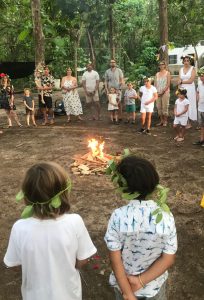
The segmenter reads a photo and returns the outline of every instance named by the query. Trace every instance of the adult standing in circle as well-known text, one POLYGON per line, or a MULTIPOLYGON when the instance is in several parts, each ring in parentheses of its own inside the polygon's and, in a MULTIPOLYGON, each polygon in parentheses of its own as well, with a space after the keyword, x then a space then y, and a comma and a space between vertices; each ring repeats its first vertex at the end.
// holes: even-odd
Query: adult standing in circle
POLYGON ((54 86, 54 78, 50 73, 49 67, 48 66, 44 66, 44 73, 41 77, 41 86, 37 85, 36 86, 39 92, 38 96, 39 100, 39 108, 42 110, 44 118, 42 125, 44 125, 48 124, 48 115, 50 119, 50 124, 54 124, 54 115, 52 107, 52 90, 54 86), (43 100, 42 97, 42 90, 43 92, 43 100))
POLYGON ((83 119, 79 116, 83 114, 81 102, 79 96, 77 89, 77 80, 76 78, 72 76, 72 71, 70 67, 68 67, 67 70, 67 75, 62 78, 61 87, 64 94, 63 100, 64 106, 66 113, 67 117, 67 121, 68 123, 72 121, 71 120, 70 116, 73 115, 78 117, 78 120, 82 120, 83 119))
POLYGON ((183 61, 183 66, 180 70, 179 75, 179 79, 178 84, 179 84, 181 88, 183 88, 187 90, 187 97, 190 102, 189 109, 189 115, 188 113, 189 120, 188 124, 186 128, 191 128, 192 126, 190 122, 191 120, 196 122, 197 118, 197 114, 196 99, 196 92, 195 85, 194 80, 195 82, 196 73, 195 69, 193 65, 194 64, 194 60, 191 56, 187 55, 181 57, 183 61))
POLYGON ((170 87, 171 77, 170 73, 167 69, 166 67, 166 63, 162 60, 159 64, 159 72, 156 73, 155 82, 155 86, 157 90, 158 94, 158 99, 156 100, 156 104, 160 121, 157 125, 158 126, 162 126, 166 127, 167 126, 168 118, 168 113, 170 94, 170 87))
POLYGON ((6 74, 2 73, 0 76, 1 76, 0 95, 0 108, 4 109, 6 113, 8 121, 8 126, 9 128, 12 127, 12 119, 13 117, 19 127, 23 127, 22 126, 15 111, 16 109, 16 107, 14 103, 14 88, 12 84, 11 83, 9 76, 6 74))
POLYGON ((119 120, 123 119, 122 118, 122 106, 121 102, 122 90, 122 85, 124 80, 124 76, 122 71, 121 69, 117 67, 115 59, 111 59, 110 62, 110 67, 105 73, 105 85, 106 93, 108 96, 110 88, 112 87, 116 89, 119 99, 119 104, 118 102, 119 108, 119 120))
POLYGON ((90 107, 92 115, 92 120, 100 120, 100 106, 98 88, 99 90, 99 75, 97 71, 93 70, 93 66, 92 63, 88 63, 90 64, 87 64, 87 70, 83 73, 82 80, 82 84, 85 92, 86 100, 87 105, 90 107), (96 116, 95 114, 96 112, 96 116))

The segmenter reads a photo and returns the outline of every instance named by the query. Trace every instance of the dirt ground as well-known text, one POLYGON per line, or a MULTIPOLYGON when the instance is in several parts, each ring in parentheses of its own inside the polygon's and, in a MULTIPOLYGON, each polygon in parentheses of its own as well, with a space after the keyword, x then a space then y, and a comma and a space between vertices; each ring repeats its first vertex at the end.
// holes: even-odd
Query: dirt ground
MULTIPOLYGON (((11 227, 19 217, 23 206, 15 203, 15 196, 19 189, 19 186, 26 169, 36 162, 45 161, 54 161, 59 163, 70 172, 69 166, 72 162, 75 154, 86 154, 88 137, 102 137, 105 141, 105 149, 107 153, 113 153, 128 148, 132 151, 154 162, 159 172, 162 184, 170 188, 169 199, 169 204, 175 217, 177 228, 179 245, 176 263, 170 270, 169 281, 169 300, 199 300, 204 299, 204 209, 200 208, 200 203, 204 189, 204 148, 192 145, 192 142, 198 139, 199 133, 195 128, 187 131, 185 142, 179 146, 172 140, 174 133, 171 125, 166 128, 153 127, 157 121, 155 116, 153 120, 152 136, 139 135, 135 132, 139 122, 139 116, 136 125, 110 125, 106 110, 106 104, 103 102, 103 121, 89 121, 89 112, 85 109, 85 120, 81 122, 73 121, 67 125, 64 117, 57 117, 55 125, 51 126, 34 128, 21 128, 3 129, 4 133, 0 135, 0 155, 1 159, 0 176, 0 197, 1 201, 0 220, 0 258, 2 262, 6 249, 11 227)), ((83 300, 110 300, 115 298, 108 282, 110 270, 106 247, 103 239, 109 217, 112 211, 124 203, 114 191, 112 184, 107 176, 76 176, 70 174, 73 182, 72 199, 72 211, 80 214, 83 218, 94 242, 98 250, 98 256, 94 257, 83 272, 83 300)), ((0 300, 20 300, 21 274, 19 270, 6 269, 1 262, 0 273, 0 300)), ((23 124, 25 124, 24 111, 17 96, 16 100, 18 111, 23 124)), ((3 111, 0 111, 0 127, 6 125, 6 119, 3 111)), ((55 98, 60 96, 56 93, 55 98)))

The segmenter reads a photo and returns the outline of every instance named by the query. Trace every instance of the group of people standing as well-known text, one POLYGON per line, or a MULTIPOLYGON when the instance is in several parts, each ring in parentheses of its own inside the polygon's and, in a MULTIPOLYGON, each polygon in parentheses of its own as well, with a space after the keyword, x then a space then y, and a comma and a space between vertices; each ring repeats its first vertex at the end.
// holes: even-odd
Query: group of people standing
MULTIPOLYGON (((168 123, 171 76, 164 61, 159 62, 159 70, 155 76, 155 82, 153 86, 151 78, 144 78, 144 84, 139 90, 138 94, 133 87, 133 83, 128 82, 124 97, 124 104, 122 101, 122 87, 124 83, 124 76, 122 71, 116 64, 116 60, 110 59, 110 68, 105 71, 104 78, 104 87, 107 99, 111 122, 117 126, 122 119, 123 105, 127 114, 125 123, 135 123, 136 115, 136 99, 140 99, 141 127, 138 132, 143 133, 150 134, 151 120, 155 101, 160 121, 157 125, 166 127, 168 123)), ((192 128, 192 121, 196 121, 198 115, 196 97, 198 97, 199 91, 196 96, 195 78, 196 74, 192 57, 187 55, 182 57, 184 66, 180 69, 178 83, 178 99, 186 101, 176 101, 174 112, 175 117, 174 124, 177 134, 175 138, 176 141, 184 141, 185 128, 192 128)), ((52 90, 54 86, 54 79, 49 70, 49 66, 41 66, 36 68, 35 77, 35 83, 38 90, 39 108, 43 115, 43 121, 41 125, 54 124, 54 115, 52 105, 52 90)), ((76 77, 72 76, 72 70, 68 66, 66 75, 61 79, 61 85, 64 107, 67 117, 67 122, 70 123, 72 114, 77 117, 81 122, 83 111, 81 101, 77 90, 78 86, 76 77)), ((87 105, 91 112, 91 120, 101 120, 101 110, 99 98, 99 82, 100 80, 98 72, 93 69, 93 65, 89 63, 82 77, 82 86, 84 90, 87 105)), ((7 74, 0 74, 2 76, 1 80, 0 101, 1 108, 4 108, 8 119, 8 126, 12 127, 12 116, 20 128, 22 126, 15 111, 16 107, 14 103, 14 89, 7 74)), ((26 110, 26 121, 28 126, 30 126, 30 116, 32 117, 33 125, 36 127, 34 102, 30 94, 29 89, 25 89, 24 102, 26 110)), ((203 126, 203 104, 199 105, 200 112, 198 117, 202 128, 203 126)), ((202 89, 203 84, 201 79, 201 84, 198 89, 202 89)), ((202 135, 200 142, 203 142, 204 138, 202 135)))
MULTIPOLYGON (((91 112, 91 120, 101 120, 101 110, 99 96, 99 82, 100 80, 98 72, 93 69, 93 66, 90 62, 87 66, 86 70, 83 74, 82 79, 82 86, 84 90, 87 105, 91 112)), ((68 67, 66 76, 62 78, 61 85, 62 90, 64 95, 63 98, 64 106, 67 116, 67 121, 69 124, 71 120, 70 117, 72 115, 77 116, 78 119, 81 120, 80 114, 81 116, 83 114, 81 102, 77 90, 77 79, 72 76, 72 69, 68 67)), ((110 88, 115 89, 112 93, 116 93, 119 100, 116 104, 117 108, 122 112, 121 99, 121 92, 123 81, 123 74, 121 70, 116 65, 115 60, 110 60, 110 67, 105 73, 105 89, 107 94, 111 94, 110 88)), ((116 110, 116 107, 113 105, 109 105, 109 110, 116 110), (114 109, 110 108, 114 106, 114 109)))

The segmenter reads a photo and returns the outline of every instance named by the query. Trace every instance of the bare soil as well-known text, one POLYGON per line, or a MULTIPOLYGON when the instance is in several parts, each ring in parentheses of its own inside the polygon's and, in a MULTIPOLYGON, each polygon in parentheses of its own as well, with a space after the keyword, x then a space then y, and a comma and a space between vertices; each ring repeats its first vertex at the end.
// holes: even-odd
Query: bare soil
MULTIPOLYGON (((21 128, 3 129, 3 134, 0 135, 0 155, 1 159, 0 176, 0 197, 1 201, 0 222, 0 258, 2 262, 6 249, 11 227, 19 217, 23 206, 15 203, 15 196, 18 191, 24 172, 34 163, 42 161, 54 161, 60 163, 69 172, 75 154, 86 154, 88 137, 103 137, 106 144, 105 149, 107 153, 114 153, 127 148, 152 161, 156 165, 160 175, 162 184, 170 188, 169 199, 169 204, 175 217, 177 228, 179 245, 176 263, 170 271, 169 282, 169 300, 199 300, 204 299, 204 210, 200 207, 200 203, 204 189, 204 148, 192 145, 192 142, 198 139, 200 133, 194 129, 187 130, 185 142, 178 146, 172 138, 174 134, 171 124, 166 128, 153 126, 157 121, 156 116, 153 117, 152 136, 137 135, 136 130, 140 124, 138 119, 136 125, 110 125, 106 110, 106 104, 103 102, 103 121, 89 121, 90 114, 85 107, 85 121, 79 122, 73 120, 70 124, 66 124, 66 117, 56 117, 55 126, 38 126, 38 128, 21 128)), ((114 295, 108 284, 108 279, 110 271, 106 247, 103 239, 109 217, 112 211, 125 203, 115 193, 112 185, 106 176, 76 176, 70 174, 73 182, 72 199, 72 211, 80 214, 83 218, 94 242, 98 250, 98 256, 92 259, 89 264, 83 272, 83 300, 109 300, 114 299, 114 295)), ((6 269, 1 262, 0 273, 0 300, 21 300, 20 290, 21 280, 21 272, 17 269, 6 269)), ((23 124, 25 124, 24 110, 17 97, 17 107, 23 124)), ((0 111, 0 127, 6 125, 6 119, 3 111, 0 111)), ((56 93, 55 98, 60 97, 56 93)))

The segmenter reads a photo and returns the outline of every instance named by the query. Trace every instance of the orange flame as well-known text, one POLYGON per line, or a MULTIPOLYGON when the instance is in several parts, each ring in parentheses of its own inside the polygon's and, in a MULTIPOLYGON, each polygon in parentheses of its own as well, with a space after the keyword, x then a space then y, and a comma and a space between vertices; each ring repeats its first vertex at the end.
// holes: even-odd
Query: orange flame
POLYGON ((102 158, 104 157, 103 148, 104 150, 104 142, 100 143, 95 139, 92 138, 92 139, 88 141, 88 147, 91 148, 92 156, 94 157, 98 156, 102 158))

